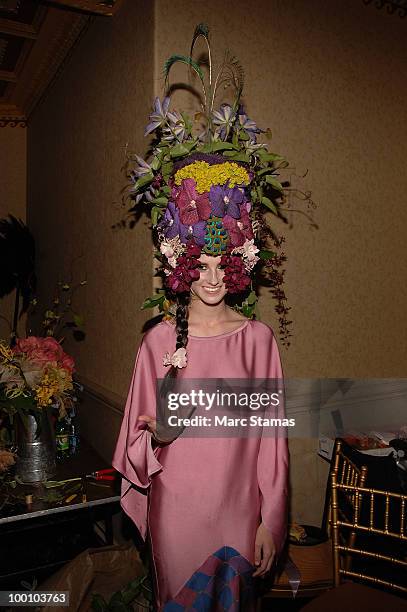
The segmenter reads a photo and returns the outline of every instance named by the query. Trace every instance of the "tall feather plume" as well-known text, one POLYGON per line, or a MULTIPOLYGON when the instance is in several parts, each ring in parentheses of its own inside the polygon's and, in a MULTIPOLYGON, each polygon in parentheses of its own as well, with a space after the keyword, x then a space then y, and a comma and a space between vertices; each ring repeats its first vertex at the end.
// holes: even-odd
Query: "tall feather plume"
POLYGON ((165 61, 164 68, 164 72, 166 88, 167 90, 169 85, 168 81, 169 73, 173 65, 179 62, 189 65, 197 74, 201 81, 204 90, 205 100, 206 98, 206 92, 203 73, 200 67, 191 57, 182 55, 173 55, 165 61))
POLYGON ((224 59, 216 78, 211 101, 211 113, 213 108, 217 91, 221 84, 225 89, 230 86, 234 88, 235 92, 234 100, 232 106, 235 111, 238 107, 240 99, 244 86, 245 77, 243 68, 239 61, 235 56, 231 55, 229 51, 226 51, 224 59))

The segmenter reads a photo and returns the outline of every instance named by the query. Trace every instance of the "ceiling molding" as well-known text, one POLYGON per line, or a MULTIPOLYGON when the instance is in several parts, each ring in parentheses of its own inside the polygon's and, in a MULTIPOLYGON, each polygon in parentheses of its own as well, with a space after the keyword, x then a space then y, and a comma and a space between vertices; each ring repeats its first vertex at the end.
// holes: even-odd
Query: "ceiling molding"
POLYGON ((81 1, 77 0, 51 0, 40 2, 36 0, 25 0, 24 4, 16 0, 7 0, 9 8, 5 9, 0 0, 0 127, 25 126, 32 112, 43 96, 48 88, 61 71, 75 44, 95 17, 95 13, 102 15, 113 15, 118 9, 123 0, 106 3, 100 0, 81 1))
POLYGON ((10 19, 6 19, 0 18, 0 33, 2 33, 25 38, 29 38, 36 39, 38 35, 37 29, 31 25, 14 21, 10 19))
POLYGON ((380 9, 386 8, 385 12, 390 15, 396 14, 401 18, 407 18, 407 0, 363 0, 364 4, 368 5, 372 4, 375 8, 380 9))
POLYGON ((58 5, 62 7, 99 15, 112 16, 119 10, 123 0, 47 0, 51 4, 58 5))

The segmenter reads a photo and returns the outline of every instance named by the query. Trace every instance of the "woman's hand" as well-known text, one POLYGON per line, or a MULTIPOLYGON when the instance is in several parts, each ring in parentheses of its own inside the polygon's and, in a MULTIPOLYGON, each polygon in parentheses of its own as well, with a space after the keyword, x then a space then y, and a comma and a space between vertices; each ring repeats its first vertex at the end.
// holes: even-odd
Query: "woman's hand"
POLYGON ((168 440, 164 440, 157 437, 157 422, 155 418, 148 415, 139 415, 138 420, 146 423, 148 431, 151 433, 154 439, 157 444, 168 444, 168 443, 173 441, 173 439, 168 440))
POLYGON ((275 556, 275 544, 272 535, 262 522, 257 529, 255 541, 255 564, 257 568, 253 574, 253 578, 257 576, 264 578, 267 572, 269 572, 272 566, 275 556))

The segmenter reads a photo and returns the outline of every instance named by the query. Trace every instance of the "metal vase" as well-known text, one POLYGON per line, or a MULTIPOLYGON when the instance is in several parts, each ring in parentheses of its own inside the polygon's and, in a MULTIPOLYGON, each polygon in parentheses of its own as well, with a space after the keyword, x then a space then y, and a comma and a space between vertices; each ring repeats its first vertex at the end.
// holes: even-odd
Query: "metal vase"
POLYGON ((39 428, 35 416, 27 415, 23 422, 21 418, 16 416, 16 443, 17 447, 16 474, 24 483, 32 483, 44 481, 54 476, 56 469, 56 451, 55 436, 50 409, 43 409, 40 415, 39 428))

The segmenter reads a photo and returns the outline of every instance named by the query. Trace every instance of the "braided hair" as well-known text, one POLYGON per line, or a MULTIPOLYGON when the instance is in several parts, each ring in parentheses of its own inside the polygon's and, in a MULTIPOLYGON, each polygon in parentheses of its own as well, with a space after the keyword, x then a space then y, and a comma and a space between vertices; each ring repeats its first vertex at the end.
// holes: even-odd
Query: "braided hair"
MULTIPOLYGON (((176 321, 176 351, 180 348, 186 348, 188 341, 188 309, 191 299, 191 295, 189 291, 188 293, 181 293, 177 294, 176 321)), ((171 366, 165 377, 176 378, 177 376, 178 368, 174 366, 171 366)))

